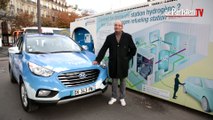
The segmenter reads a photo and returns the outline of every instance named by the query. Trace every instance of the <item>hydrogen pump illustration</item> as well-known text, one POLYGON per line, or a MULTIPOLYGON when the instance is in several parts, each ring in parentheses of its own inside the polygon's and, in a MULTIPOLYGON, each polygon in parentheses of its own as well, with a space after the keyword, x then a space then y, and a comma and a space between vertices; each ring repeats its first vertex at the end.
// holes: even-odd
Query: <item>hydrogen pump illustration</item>
POLYGON ((163 22, 145 29, 143 29, 132 34, 134 40, 137 47, 137 53, 133 60, 134 62, 133 67, 130 69, 128 78, 133 86, 140 90, 142 89, 142 84, 151 85, 158 82, 168 76, 173 74, 178 71, 188 66, 201 59, 208 54, 206 49, 202 49, 198 46, 206 46, 207 49, 208 39, 203 35, 198 35, 200 30, 206 31, 206 27, 198 24, 194 24, 173 22, 163 22), (183 29, 175 29, 178 27, 183 29))

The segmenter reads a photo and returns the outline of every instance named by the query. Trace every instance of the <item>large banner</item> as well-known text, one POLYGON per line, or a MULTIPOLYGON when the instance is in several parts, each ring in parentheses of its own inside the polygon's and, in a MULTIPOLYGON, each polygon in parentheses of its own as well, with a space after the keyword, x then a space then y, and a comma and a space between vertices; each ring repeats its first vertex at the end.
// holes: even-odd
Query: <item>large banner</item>
MULTIPOLYGON (((212 65, 213 57, 213 23, 212 25, 213 17, 211 12, 213 9, 213 0, 177 0, 170 2, 166 1, 151 3, 149 3, 133 8, 126 9, 122 11, 118 11, 93 18, 94 25, 90 26, 86 26, 84 28, 91 27, 87 29, 95 29, 95 34, 93 34, 96 54, 97 54, 106 38, 110 33, 114 32, 114 21, 120 19, 124 24, 124 31, 131 34, 137 47, 137 52, 130 64, 129 74, 127 80, 127 84, 128 88, 154 96, 163 99, 213 115, 213 63, 212 65)), ((107 55, 105 59, 107 62, 107 55)))

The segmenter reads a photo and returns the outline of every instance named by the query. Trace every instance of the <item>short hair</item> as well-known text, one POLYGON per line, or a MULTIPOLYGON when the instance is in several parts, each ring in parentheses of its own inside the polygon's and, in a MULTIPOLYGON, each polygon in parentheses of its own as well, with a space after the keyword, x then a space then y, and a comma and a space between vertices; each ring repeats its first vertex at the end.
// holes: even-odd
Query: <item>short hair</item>
POLYGON ((123 27, 123 22, 120 20, 116 20, 114 23, 114 24, 118 23, 122 23, 121 24, 123 27))

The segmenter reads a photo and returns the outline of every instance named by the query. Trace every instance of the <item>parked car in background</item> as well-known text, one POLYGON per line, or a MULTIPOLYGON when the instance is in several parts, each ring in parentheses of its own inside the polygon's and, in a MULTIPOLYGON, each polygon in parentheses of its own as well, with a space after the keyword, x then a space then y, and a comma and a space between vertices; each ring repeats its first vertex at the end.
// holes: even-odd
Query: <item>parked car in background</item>
POLYGON ((196 77, 190 77, 186 79, 185 82, 184 88, 184 92, 190 95, 194 98, 201 103, 201 105, 202 109, 206 112, 210 112, 213 111, 213 80, 208 79, 204 78, 196 77))
POLYGON ((107 88, 107 69, 104 64, 97 65, 93 65, 92 62, 96 56, 92 53, 85 50, 69 37, 61 35, 52 34, 24 34, 18 38, 16 43, 13 47, 9 48, 9 68, 10 78, 12 83, 18 83, 19 87, 21 102, 23 107, 25 111, 29 112, 35 110, 39 107, 37 103, 54 103, 58 104, 67 102, 103 93, 107 88))
MULTIPOLYGON (((49 27, 41 27, 41 31, 43 32, 50 31, 50 30, 55 34, 59 34, 64 35, 64 31, 68 29, 63 28, 49 27)), ((26 28, 22 28, 22 29, 25 33, 34 34, 38 34, 38 27, 24 27, 26 28)))

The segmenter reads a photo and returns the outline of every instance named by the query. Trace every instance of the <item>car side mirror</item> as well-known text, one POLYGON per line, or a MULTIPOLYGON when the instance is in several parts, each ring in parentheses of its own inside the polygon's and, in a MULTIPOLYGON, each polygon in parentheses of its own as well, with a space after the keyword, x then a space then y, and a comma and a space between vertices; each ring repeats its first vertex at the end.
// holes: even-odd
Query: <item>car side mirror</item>
POLYGON ((88 46, 84 45, 82 45, 82 47, 84 50, 88 50, 88 46))
POLYGON ((8 49, 9 53, 17 54, 20 53, 20 49, 19 51, 18 47, 11 47, 8 49))

